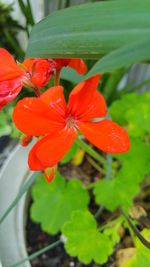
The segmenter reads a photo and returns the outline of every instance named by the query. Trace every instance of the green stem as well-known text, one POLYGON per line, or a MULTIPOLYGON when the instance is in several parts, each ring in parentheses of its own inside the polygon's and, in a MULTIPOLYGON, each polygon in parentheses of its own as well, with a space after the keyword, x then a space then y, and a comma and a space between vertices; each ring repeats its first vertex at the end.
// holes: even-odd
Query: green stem
POLYGON ((63 242, 61 241, 63 240, 59 240, 51 244, 44 248, 43 248, 32 254, 30 256, 25 258, 17 263, 10 266, 11 267, 17 267, 21 265, 21 267, 23 262, 24 264, 24 262, 32 260, 37 257, 50 250, 54 248, 63 242))
MULTIPOLYGON (((107 154, 107 169, 105 179, 111 179, 112 173, 112 155, 111 154, 107 154)), ((95 214, 95 218, 98 218, 102 213, 104 209, 105 208, 101 205, 95 214)))
POLYGON ((39 88, 37 87, 35 87, 34 90, 35 94, 39 97, 40 97, 41 93, 39 88))
POLYGON ((107 154, 107 170, 106 174, 105 179, 111 179, 112 175, 112 155, 111 154, 107 154))
POLYGON ((97 219, 102 213, 104 209, 105 208, 101 205, 98 209, 96 213, 95 214, 95 218, 97 219))
POLYGON ((86 157, 89 162, 99 173, 104 174, 105 174, 105 173, 104 169, 100 167, 98 163, 97 163, 89 156, 86 157))
POLYGON ((20 199, 24 194, 32 185, 37 177, 38 172, 34 172, 28 179, 29 180, 25 181, 16 197, 15 198, 7 209, 4 213, 0 219, 0 224, 1 224, 10 212, 13 209, 20 199))
POLYGON ((99 161, 99 163, 103 165, 105 168, 106 166, 106 160, 98 153, 89 145, 87 144, 79 138, 77 139, 75 140, 77 141, 75 141, 77 145, 84 149, 86 153, 93 157, 95 160, 99 161))

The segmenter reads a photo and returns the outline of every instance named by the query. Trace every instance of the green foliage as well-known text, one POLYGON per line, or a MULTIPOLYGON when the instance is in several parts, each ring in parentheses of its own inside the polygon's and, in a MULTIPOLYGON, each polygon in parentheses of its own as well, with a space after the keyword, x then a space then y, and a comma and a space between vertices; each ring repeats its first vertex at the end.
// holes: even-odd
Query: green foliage
POLYGON ((150 134, 150 115, 149 117, 150 111, 150 104, 149 106, 150 100, 150 92, 146 92, 141 94, 137 94, 133 93, 124 95, 121 99, 114 102, 111 106, 109 110, 111 116, 113 120, 124 126, 127 126, 129 134, 136 137, 141 137, 147 134, 150 134))
POLYGON ((0 35, 0 47, 5 47, 9 52, 18 56, 21 58, 24 56, 24 53, 20 46, 20 45, 17 39, 17 35, 20 30, 24 30, 24 29, 11 15, 13 11, 13 5, 7 5, 0 2, 0 30, 1 28, 0 35))
MULTIPOLYGON (((119 207, 123 207, 124 209, 128 209, 132 203, 132 201, 135 195, 137 195, 139 192, 139 187, 136 183, 132 183, 130 184, 129 180, 127 181, 126 179, 119 179, 119 177, 117 177, 118 178, 109 181, 107 180, 103 180, 96 183, 94 190, 95 197, 97 204, 98 204, 102 205, 109 210, 112 211, 119 207)), ((122 176, 120 177, 121 178, 122 178, 122 176)))
POLYGON ((110 242, 108 236, 104 235, 104 234, 99 232, 97 228, 96 221, 92 214, 90 212, 86 211, 77 211, 73 213, 73 214, 70 221, 65 224, 62 229, 63 234, 66 239, 65 247, 69 255, 78 257, 80 261, 86 264, 90 263, 93 260, 97 263, 103 264, 107 261, 108 257, 112 252, 113 250, 110 242))
POLYGON ((61 79, 69 81, 73 83, 74 84, 76 84, 82 81, 80 80, 84 80, 85 77, 83 75, 79 75, 76 71, 70 68, 64 67, 66 68, 63 68, 60 75, 61 79))
POLYGON ((26 20, 26 26, 28 27, 29 25, 33 26, 35 22, 34 21, 34 20, 31 7, 30 2, 30 0, 25 1, 28 3, 25 4, 23 0, 18 0, 18 3, 22 12, 22 15, 23 13, 26 20))
POLYGON ((125 66, 127 67, 135 63, 146 61, 150 56, 149 46, 150 38, 148 37, 143 40, 139 40, 124 46, 120 48, 115 50, 108 54, 98 61, 90 71, 88 74, 88 77, 92 76, 98 73, 102 73, 109 72, 114 70, 119 69, 125 66), (143 48, 144 46, 144 50, 143 48))
POLYGON ((80 181, 76 179, 73 179, 67 182, 57 171, 55 178, 50 184, 46 183, 43 175, 40 175, 36 183, 33 188, 32 192, 33 202, 31 209, 31 216, 33 220, 41 224, 42 229, 47 232, 51 234, 56 234, 61 228, 65 222, 69 220, 73 211, 78 210, 85 210, 87 207, 89 201, 89 197, 87 192, 80 181))
POLYGON ((121 161, 122 167, 120 171, 118 173, 119 176, 121 176, 120 173, 125 177, 125 175, 127 180, 128 178, 128 174, 131 178, 132 175, 132 181, 136 183, 137 182, 135 181, 140 182, 142 181, 144 176, 148 174, 150 171, 150 144, 144 142, 139 139, 135 138, 130 138, 131 143, 131 147, 128 153, 120 154, 119 154, 114 157, 121 161))
MULTIPOLYGON (((149 267, 150 265, 150 250, 147 248, 136 238, 135 241, 135 246, 136 248, 135 255, 124 264, 123 267, 149 267)), ((148 229, 144 229, 141 233, 146 239, 150 241, 150 230, 148 229)))
POLYGON ((149 92, 138 95, 134 93, 125 95, 119 100, 115 101, 110 108, 110 114, 113 120, 127 128, 130 134, 131 138, 131 147, 128 153, 118 154, 113 157, 118 160, 116 166, 118 163, 118 168, 115 172, 113 180, 102 180, 96 183, 94 190, 95 197, 98 204, 104 205, 104 207, 113 212, 116 208, 121 207, 127 210, 132 204, 133 200, 140 190, 140 183, 144 178, 150 171, 150 147, 149 143, 144 142, 144 137, 150 133, 150 104, 149 106, 150 98, 149 92))
POLYGON ((104 227, 103 234, 109 238, 109 242, 111 243, 112 247, 113 248, 118 242, 119 244, 120 239, 120 235, 119 232, 121 228, 121 225, 124 220, 125 219, 121 216, 116 219, 106 224, 105 225, 104 227))
POLYGON ((20 132, 15 126, 11 118, 12 116, 13 108, 11 106, 7 105, 7 106, 3 108, 0 112, 0 137, 2 136, 9 135, 13 138, 18 138, 20 136, 20 132))
POLYGON ((63 164, 67 163, 74 157, 78 150, 78 146, 74 141, 74 143, 71 148, 63 158, 61 161, 62 164, 63 162, 63 164))
POLYGON ((144 178, 144 176, 150 172, 150 145, 145 143, 141 141, 136 138, 131 138, 131 150, 127 153, 121 154, 114 156, 121 162, 121 168, 116 174, 114 178, 110 180, 101 180, 96 183, 94 187, 94 192, 97 203, 102 205, 110 211, 114 211, 116 208, 121 207, 127 210, 132 204, 134 197, 139 193, 140 189, 139 184, 144 178))
MULTIPOLYGON (((149 37, 150 31, 150 27, 149 14, 150 4, 149 0, 132 0, 134 1, 126 0, 127 1, 117 0, 119 1, 98 2, 94 4, 80 5, 82 6, 68 8, 52 14, 33 27, 33 29, 30 36, 28 49, 27 53, 27 57, 77 57, 98 58, 102 55, 106 54, 117 49, 149 37), (89 18, 90 13, 90 20, 89 18)), ((125 56, 130 58, 130 56, 126 53, 125 56)), ((140 54, 141 52, 141 45, 140 47, 140 54)), ((149 58, 150 52, 147 58, 149 58)))
POLYGON ((7 118, 7 117, 6 113, 2 110, 0 113, 0 138, 2 136, 9 135, 11 133, 11 129, 10 125, 8 125, 7 118))

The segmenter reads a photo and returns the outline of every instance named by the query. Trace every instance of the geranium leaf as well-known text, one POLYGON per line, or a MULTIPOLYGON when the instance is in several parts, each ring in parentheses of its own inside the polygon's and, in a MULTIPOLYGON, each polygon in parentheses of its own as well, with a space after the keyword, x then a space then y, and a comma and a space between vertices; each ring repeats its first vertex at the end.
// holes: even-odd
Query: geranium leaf
POLYGON ((55 179, 48 185, 45 181, 43 175, 41 175, 33 187, 32 191, 33 203, 31 209, 31 216, 33 220, 41 224, 42 229, 47 232, 51 234, 56 234, 61 228, 65 222, 69 220, 71 215, 72 211, 77 210, 86 210, 89 200, 88 192, 86 190, 83 186, 81 181, 77 180, 78 179, 73 179, 67 182, 64 177, 60 175, 58 171, 57 171, 55 179))
MULTIPOLYGON (((143 245, 136 237, 135 239, 135 248, 136 246, 135 254, 131 259, 127 260, 128 261, 124 263, 123 267, 149 267, 150 265, 150 250, 143 245)), ((148 229, 144 229, 141 233, 146 239, 150 241, 150 230, 148 229)))
POLYGON ((136 138, 130 138, 131 143, 131 147, 128 153, 120 154, 116 155, 115 158, 116 158, 120 161, 121 161, 122 168, 121 168, 120 172, 118 172, 119 177, 123 176, 126 180, 130 180, 129 178, 131 178, 130 184, 131 183, 138 183, 142 181, 145 175, 149 174, 150 170, 150 144, 142 141, 140 139, 136 138))
MULTIPOLYGON (((50 15, 34 26, 30 36, 27 54, 27 57, 60 57, 58 58, 67 57, 77 57, 98 58, 102 55, 106 54, 119 48, 149 37, 150 31, 150 25, 149 14, 150 4, 149 0, 143 0, 142 2, 139 0, 128 0, 124 1, 118 0, 120 1, 105 1, 68 8, 54 13, 50 15)), ((137 57, 146 51, 144 50, 142 45, 142 53, 140 45, 140 53, 135 54, 137 57)), ((125 53, 125 58, 132 56, 125 53)), ((150 57, 149 49, 146 50, 150 57)))
POLYGON ((140 189, 138 185, 136 183, 134 186, 133 182, 131 185, 128 180, 118 179, 122 177, 116 177, 118 178, 108 181, 109 180, 104 180, 97 182, 96 186, 95 184, 94 192, 97 204, 101 204, 102 205, 109 210, 112 211, 119 207, 123 207, 124 209, 128 209, 132 203, 134 196, 138 194, 140 189))
POLYGON ((121 167, 112 180, 102 180, 97 182, 94 187, 94 193, 97 203, 102 205, 110 211, 114 211, 116 208, 121 207, 127 210, 132 204, 134 197, 139 193, 140 189, 139 184, 150 171, 150 145, 143 142, 135 138, 131 138, 131 148, 128 153, 120 154, 115 156, 121 163, 121 167))
POLYGON ((90 263, 93 259, 96 263, 102 264, 106 262, 108 258, 108 257, 112 252, 113 250, 111 242, 109 242, 109 240, 108 236, 104 235, 105 234, 99 232, 97 228, 96 221, 94 217, 90 212, 86 211, 77 211, 72 214, 71 220, 66 223, 65 224, 62 229, 62 232, 66 240, 65 247, 65 248, 69 255, 78 257, 80 261, 86 264, 90 263))
POLYGON ((150 58, 150 54, 149 47, 150 38, 149 37, 143 40, 136 40, 135 42, 131 43, 113 51, 105 56, 97 62, 89 72, 87 76, 89 77, 99 73, 103 73, 112 71, 118 69, 123 68, 121 67, 127 66, 127 67, 133 64, 146 60, 150 58), (143 48, 144 46, 144 50, 143 48))
POLYGON ((105 229, 104 227, 103 234, 105 235, 110 239, 108 240, 112 243, 112 247, 113 247, 118 243, 119 243, 121 237, 120 236, 120 232, 121 226, 124 221, 124 220, 123 216, 121 216, 119 217, 113 221, 111 221, 106 224, 105 225, 105 229))
POLYGON ((147 134, 150 134, 150 104, 149 106, 150 100, 150 92, 146 92, 139 95, 134 93, 124 95, 121 99, 114 102, 111 106, 109 110, 111 116, 113 120, 124 126, 128 126, 128 131, 131 136, 143 136, 147 134))

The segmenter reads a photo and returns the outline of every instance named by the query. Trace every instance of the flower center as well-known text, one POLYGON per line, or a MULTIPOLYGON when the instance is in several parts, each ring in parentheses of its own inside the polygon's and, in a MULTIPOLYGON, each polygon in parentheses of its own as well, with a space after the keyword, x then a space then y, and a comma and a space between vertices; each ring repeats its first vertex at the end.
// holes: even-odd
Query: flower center
POLYGON ((68 115, 67 119, 66 117, 66 123, 68 128, 77 128, 77 120, 73 117, 71 115, 68 115))

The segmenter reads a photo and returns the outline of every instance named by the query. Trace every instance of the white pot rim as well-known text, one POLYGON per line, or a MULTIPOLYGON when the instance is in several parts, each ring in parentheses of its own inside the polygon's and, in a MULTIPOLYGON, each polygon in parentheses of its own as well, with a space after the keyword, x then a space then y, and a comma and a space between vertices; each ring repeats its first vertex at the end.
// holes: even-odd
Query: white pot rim
MULTIPOLYGON (((25 239, 24 230, 25 219, 24 217, 25 213, 25 209, 26 195, 24 195, 20 200, 18 204, 13 209, 5 219, 0 226, 0 267, 9 267, 19 261, 27 257, 26 243, 25 239)), ((0 172, 0 218, 9 206, 16 196, 22 184, 29 174, 29 169, 27 163, 28 153, 31 147, 31 146, 24 148, 19 145, 17 145, 13 150, 8 158, 5 162, 0 172)), ((23 267, 31 267, 30 262, 26 262, 21 265, 23 267)))

